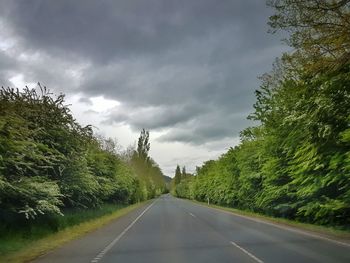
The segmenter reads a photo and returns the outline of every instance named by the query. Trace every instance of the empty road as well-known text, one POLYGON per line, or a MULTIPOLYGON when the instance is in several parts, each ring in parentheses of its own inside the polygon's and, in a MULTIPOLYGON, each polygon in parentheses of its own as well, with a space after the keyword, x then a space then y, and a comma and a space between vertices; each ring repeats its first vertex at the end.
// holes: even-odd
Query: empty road
POLYGON ((179 200, 169 195, 165 195, 104 227, 81 238, 68 243, 62 247, 34 261, 44 263, 67 262, 78 263, 82 262, 105 263, 119 262, 124 263, 166 263, 193 262, 197 263, 211 262, 239 262, 264 263, 277 262, 289 263, 323 262, 327 263, 340 262, 350 262, 350 246, 344 243, 333 241, 265 223, 258 220, 254 220, 198 205, 186 200, 179 200))

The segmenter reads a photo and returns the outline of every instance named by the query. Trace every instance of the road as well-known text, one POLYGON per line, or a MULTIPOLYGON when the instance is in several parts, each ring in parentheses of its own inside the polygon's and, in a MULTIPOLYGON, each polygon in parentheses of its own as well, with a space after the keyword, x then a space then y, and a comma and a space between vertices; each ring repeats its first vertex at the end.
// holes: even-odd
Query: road
POLYGON ((277 262, 289 263, 323 262, 327 263, 340 262, 350 262, 350 248, 348 244, 321 238, 288 228, 265 223, 258 220, 250 219, 196 204, 186 200, 181 200, 167 195, 163 195, 152 203, 139 208, 125 216, 81 238, 68 243, 62 247, 36 260, 35 263, 58 263, 67 262, 78 263, 82 262, 105 263, 119 262, 126 263, 167 263, 192 262, 197 263, 212 262, 241 262, 262 263, 277 262))

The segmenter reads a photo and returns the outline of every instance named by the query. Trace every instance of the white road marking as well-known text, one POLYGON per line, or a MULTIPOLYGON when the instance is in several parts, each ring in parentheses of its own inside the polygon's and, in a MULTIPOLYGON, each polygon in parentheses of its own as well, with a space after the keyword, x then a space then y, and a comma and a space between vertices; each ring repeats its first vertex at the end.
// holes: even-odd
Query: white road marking
POLYGON ((238 213, 222 210, 218 208, 213 207, 209 207, 205 205, 199 204, 194 203, 189 200, 185 200, 192 203, 193 204, 211 209, 217 210, 217 211, 247 219, 249 220, 268 225, 278 228, 293 232, 307 236, 313 237, 313 238, 325 240, 339 245, 350 247, 350 243, 348 243, 340 241, 320 235, 311 233, 304 230, 300 230, 295 228, 291 226, 286 226, 280 225, 276 223, 268 222, 267 221, 238 214, 238 213))
POLYGON ((106 253, 120 240, 123 236, 147 211, 148 210, 154 205, 155 201, 147 207, 134 221, 125 228, 123 232, 122 232, 108 245, 92 260, 91 259, 91 263, 97 263, 104 255, 106 253))
POLYGON ((192 217, 196 218, 197 217, 193 214, 189 212, 189 213, 192 217))
POLYGON ((246 254, 252 258, 257 262, 260 263, 264 263, 264 262, 249 252, 234 242, 232 240, 230 243, 234 246, 239 249, 246 254))

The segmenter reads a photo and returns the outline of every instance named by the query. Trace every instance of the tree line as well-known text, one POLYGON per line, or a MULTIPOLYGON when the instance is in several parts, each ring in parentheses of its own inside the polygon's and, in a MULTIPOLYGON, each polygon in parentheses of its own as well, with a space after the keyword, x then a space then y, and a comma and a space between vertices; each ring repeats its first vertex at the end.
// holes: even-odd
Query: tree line
POLYGON ((67 209, 82 209, 97 208, 106 203, 129 204, 152 198, 166 191, 163 174, 156 162, 148 154, 150 149, 149 132, 142 129, 138 142, 137 149, 131 148, 122 153, 118 153, 115 141, 94 134, 91 126, 81 126, 74 118, 64 100, 64 95, 55 96, 39 84, 38 89, 31 89, 27 88, 22 91, 10 88, 1 88, 0 93, 0 223, 3 227, 19 220, 23 223, 23 218, 29 224, 39 218, 48 217, 52 215, 63 215, 67 209))
POLYGON ((350 223, 350 7, 350 1, 320 1, 270 0, 267 4, 275 9, 275 14, 268 20, 272 31, 287 30, 289 37, 286 41, 294 50, 276 60, 272 71, 261 76, 261 86, 256 92, 256 101, 253 112, 248 118, 259 124, 243 130, 240 135, 240 145, 230 149, 216 160, 209 160, 196 170, 196 175, 176 182, 172 190, 176 196, 204 201, 209 198, 212 203, 311 223, 349 227, 350 223))

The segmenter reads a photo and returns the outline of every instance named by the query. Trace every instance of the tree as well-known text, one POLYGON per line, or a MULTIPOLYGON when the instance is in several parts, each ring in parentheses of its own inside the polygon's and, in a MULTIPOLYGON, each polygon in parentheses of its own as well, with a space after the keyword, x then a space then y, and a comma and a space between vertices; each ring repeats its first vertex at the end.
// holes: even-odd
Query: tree
POLYGON ((263 75, 260 89, 256 91, 255 111, 248 118, 259 122, 259 126, 248 128, 241 132, 241 143, 217 159, 208 161, 198 168, 196 178, 183 179, 176 187, 175 192, 178 196, 203 201, 208 197, 213 203, 229 205, 239 208, 264 213, 270 215, 289 218, 311 223, 346 226, 350 225, 350 91, 350 0, 305 1, 301 0, 270 0, 269 5, 275 8, 276 14, 270 18, 270 24, 274 30, 285 29, 291 34, 288 43, 295 49, 275 62, 272 72, 263 75))
POLYGON ((182 174, 181 178, 186 178, 187 174, 186 172, 186 168, 184 165, 182 168, 182 174))
MULTIPOLYGON (((165 191, 166 187, 162 172, 157 163, 150 157, 148 155, 150 148, 149 135, 149 131, 142 129, 140 136, 138 140, 137 149, 133 153, 131 160, 129 161, 131 165, 134 169, 137 175, 141 180, 142 187, 144 187, 146 194, 147 198, 152 198, 160 194, 165 191)), ((128 159, 127 154, 124 158, 128 159)))
POLYGON ((15 219, 24 216, 29 219, 35 219, 39 216, 43 217, 52 214, 62 214, 61 210, 65 208, 86 208, 97 207, 106 202, 129 203, 142 198, 138 197, 141 191, 139 181, 134 172, 126 162, 121 160, 116 150, 116 143, 109 139, 105 140, 95 137, 90 126, 82 127, 74 118, 64 102, 64 95, 54 96, 44 87, 39 85, 37 89, 26 89, 22 91, 9 88, 0 88, 0 197, 1 209, 0 214, 6 214, 11 216, 0 217, 0 224, 5 223, 1 220, 15 219))
POLYGON ((139 159, 145 161, 143 162, 147 162, 149 158, 148 159, 148 155, 150 148, 149 135, 149 131, 147 131, 144 129, 142 129, 140 136, 138 140, 137 150, 137 154, 139 159))
POLYGON ((179 184, 181 180, 181 174, 182 176, 181 171, 181 170, 179 165, 177 165, 175 170, 174 183, 175 185, 179 184))
POLYGON ((330 1, 310 0, 306 1, 294 0, 268 0, 268 5, 274 8, 276 13, 270 17, 269 24, 274 32, 279 29, 286 30, 291 34, 287 43, 298 50, 293 57, 298 57, 298 61, 306 65, 309 69, 319 71, 325 68, 331 68, 340 67, 348 62, 350 58, 350 0, 334 0, 330 1))

